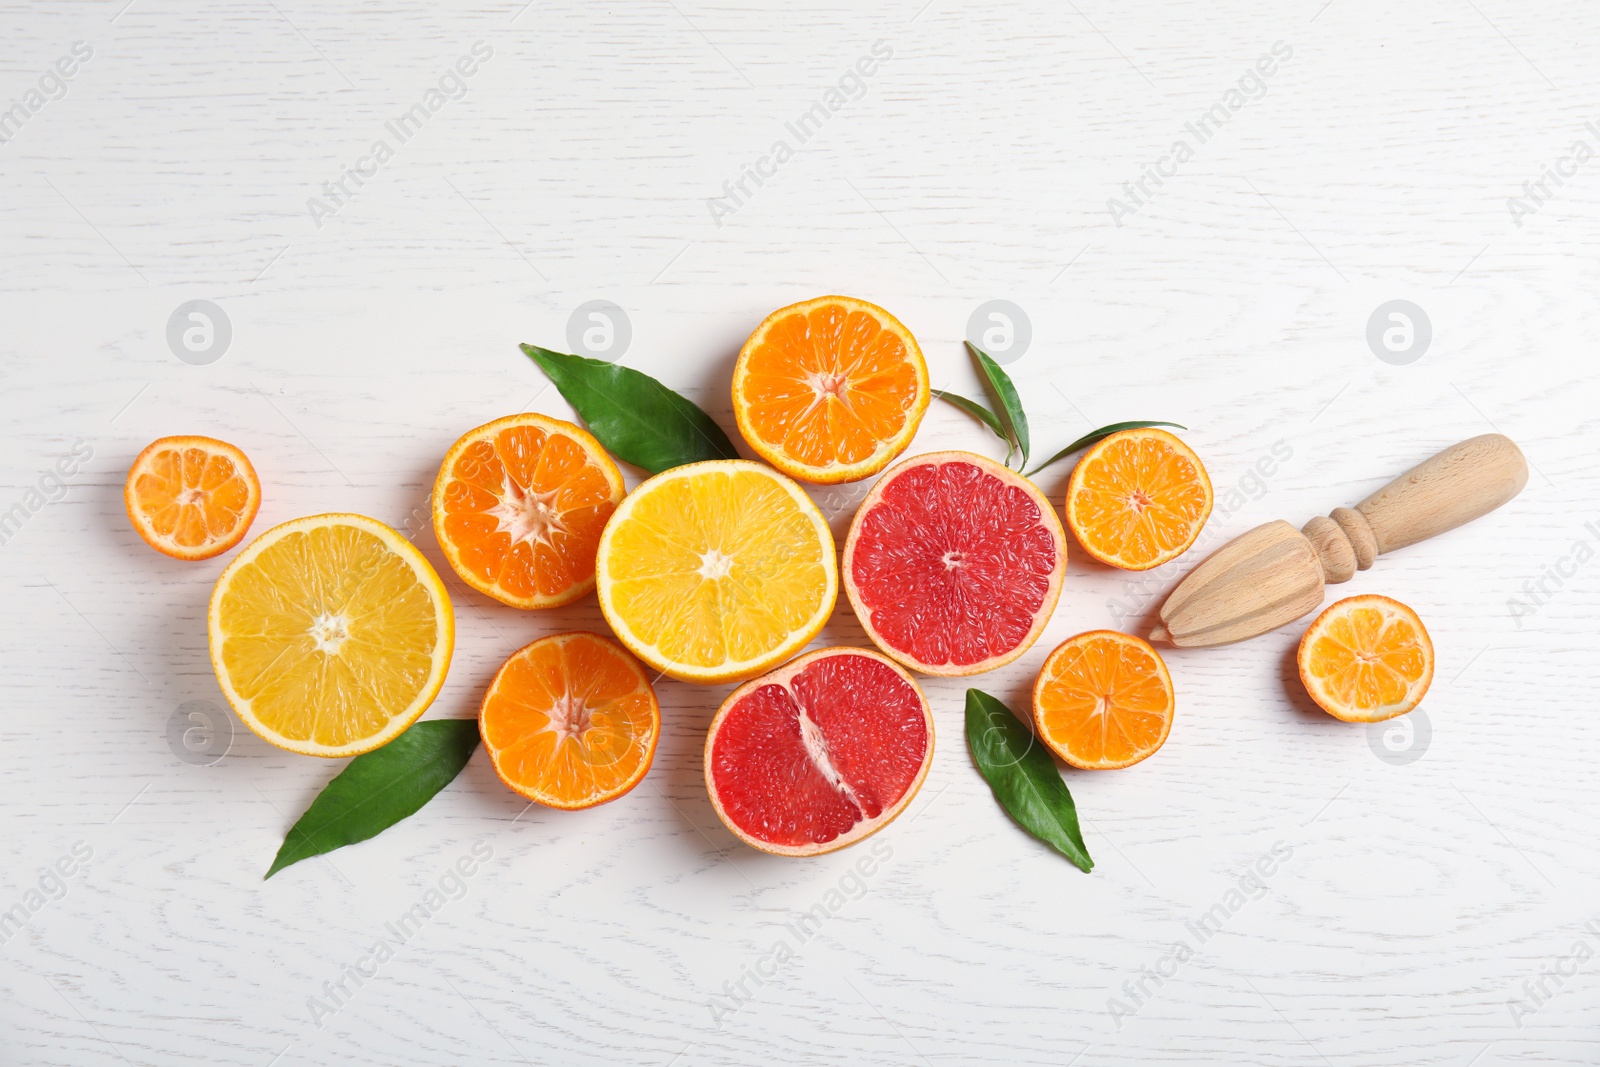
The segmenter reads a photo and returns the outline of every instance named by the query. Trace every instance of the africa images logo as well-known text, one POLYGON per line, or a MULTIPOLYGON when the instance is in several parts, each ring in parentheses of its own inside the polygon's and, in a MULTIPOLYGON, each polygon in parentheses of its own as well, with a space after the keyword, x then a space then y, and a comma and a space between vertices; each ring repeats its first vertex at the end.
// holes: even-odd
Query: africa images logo
POLYGON ((0 104, 0 145, 9 144, 20 132, 24 125, 45 108, 48 103, 62 99, 68 94, 70 81, 95 54, 92 46, 82 40, 71 45, 70 54, 62 56, 37 79, 36 87, 28 90, 8 106, 0 104))
POLYGON ((1156 963, 1142 968, 1138 977, 1124 982, 1122 988, 1126 1000, 1113 996, 1107 999, 1107 1011, 1118 1030, 1152 1000, 1156 992, 1169 980, 1235 917, 1252 901, 1268 896, 1268 882, 1293 857, 1294 847, 1280 840, 1254 860, 1217 901, 1196 920, 1184 923, 1185 934, 1177 939, 1156 963))
POLYGON ((477 74, 481 66, 493 57, 493 48, 480 39, 470 47, 470 55, 463 55, 437 79, 437 87, 427 89, 420 100, 398 116, 384 124, 384 129, 394 142, 382 137, 375 139, 366 154, 358 158, 352 166, 343 168, 337 177, 321 185, 325 199, 314 196, 307 199, 307 207, 312 221, 320 230, 326 218, 333 216, 349 204, 359 190, 396 156, 396 146, 404 145, 418 135, 434 115, 442 111, 449 102, 465 98, 469 91, 468 79, 477 74))
POLYGON ((739 977, 724 981, 721 993, 712 994, 708 1002, 713 1024, 720 1029, 726 1019, 736 1014, 753 1001, 760 988, 779 979, 790 961, 799 957, 803 946, 819 935, 825 925, 851 903, 864 897, 870 889, 870 881, 894 855, 893 848, 886 841, 874 840, 867 855, 860 856, 852 867, 827 888, 818 900, 782 927, 784 933, 752 964, 742 964, 739 977))
POLYGON ((868 81, 893 55, 893 48, 880 38, 871 45, 869 54, 863 54, 813 103, 793 121, 785 123, 785 130, 795 140, 792 145, 788 137, 780 137, 773 142, 768 153, 742 168, 738 178, 723 182, 723 195, 710 197, 706 202, 711 218, 720 229, 724 218, 733 214, 748 202, 756 190, 777 174, 779 168, 795 156, 799 148, 812 139, 833 115, 867 94, 868 81))
POLYGON ((394 958, 398 949, 406 945, 437 915, 450 903, 465 898, 470 890, 470 879, 477 875, 494 856, 494 851, 487 841, 481 839, 471 844, 470 853, 459 857, 397 920, 385 923, 386 936, 379 936, 367 953, 351 964, 343 964, 337 979, 322 983, 322 998, 314 995, 307 998, 307 1007, 313 1022, 320 1030, 326 1019, 346 1007, 366 981, 377 977, 382 966, 394 958))
POLYGON ((1523 183, 1520 196, 1514 195, 1507 198, 1506 204, 1512 223, 1518 228, 1522 227, 1526 218, 1537 213, 1544 205, 1556 197, 1558 191, 1566 186, 1568 179, 1576 177, 1580 169, 1596 156, 1596 145, 1600 145, 1600 128, 1593 120, 1584 124, 1585 132, 1594 138, 1593 143, 1586 137, 1580 137, 1571 142, 1564 155, 1542 168, 1538 176, 1523 183))
POLYGON ((1176 177, 1180 167, 1194 158, 1198 148, 1216 136, 1229 121, 1249 104, 1264 98, 1268 91, 1267 79, 1278 73, 1281 64, 1294 56, 1293 47, 1281 40, 1273 43, 1269 53, 1264 53, 1237 81, 1236 86, 1225 91, 1217 101, 1184 125, 1184 134, 1172 143, 1168 152, 1146 167, 1138 178, 1122 184, 1123 200, 1113 196, 1107 200, 1107 210, 1113 223, 1118 227, 1150 202, 1166 178, 1176 177))

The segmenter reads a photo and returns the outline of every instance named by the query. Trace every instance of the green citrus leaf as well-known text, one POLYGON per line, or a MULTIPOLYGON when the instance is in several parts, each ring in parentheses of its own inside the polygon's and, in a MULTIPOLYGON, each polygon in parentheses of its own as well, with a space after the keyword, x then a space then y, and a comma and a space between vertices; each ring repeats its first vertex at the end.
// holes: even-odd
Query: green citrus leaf
POLYGON ((556 352, 524 343, 519 347, 544 371, 606 449, 623 460, 653 474, 695 461, 740 458, 725 432, 701 408, 652 377, 635 370, 599 360, 556 352))
POLYGON ((1028 421, 1019 396, 1009 376, 992 358, 968 341, 967 346, 977 362, 983 375, 987 391, 998 410, 999 421, 1006 432, 1007 437, 1020 454, 1019 468, 1026 466, 1030 448, 1030 438, 1028 421))
POLYGON ((987 408, 978 402, 944 390, 932 390, 932 395, 949 403, 977 419, 989 428, 1009 446, 1010 441, 997 416, 987 408))
POLYGON ((1033 734, 1001 701, 977 689, 968 689, 966 701, 966 738, 972 758, 1002 807, 1027 832, 1047 843, 1086 873, 1094 867, 1082 837, 1073 800, 1051 756, 1033 734))
POLYGON ((1029 477, 1048 466, 1117 432, 1130 429, 1160 427, 1170 427, 1186 431, 1186 426, 1169 422, 1147 421, 1126 421, 1107 425, 1086 434, 1062 449, 1027 473, 1029 477))
POLYGON ((381 748, 354 758, 322 791, 288 833, 265 878, 297 862, 370 838, 419 810, 462 771, 480 740, 476 719, 441 719, 416 723, 381 748))

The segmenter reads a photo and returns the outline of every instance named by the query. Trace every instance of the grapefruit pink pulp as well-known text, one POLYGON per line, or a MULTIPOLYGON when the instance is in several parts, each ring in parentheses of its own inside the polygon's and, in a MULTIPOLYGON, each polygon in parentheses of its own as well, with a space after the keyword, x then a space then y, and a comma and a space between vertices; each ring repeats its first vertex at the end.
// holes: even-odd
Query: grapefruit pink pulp
POLYGON ((987 458, 969 452, 949 451, 918 455, 891 468, 865 498, 851 526, 842 561, 847 597, 870 638, 887 654, 912 669, 935 675, 965 676, 992 670, 1017 658, 1038 639, 1059 597, 1066 559, 1065 534, 1053 507, 1030 480, 987 458))
POLYGON ((705 749, 705 781, 716 813, 734 834, 751 846, 774 854, 804 856, 834 851, 863 839, 900 815, 926 778, 933 750, 933 724, 928 702, 909 674, 884 656, 863 649, 833 648, 810 653, 740 687, 725 701, 710 726, 705 749))

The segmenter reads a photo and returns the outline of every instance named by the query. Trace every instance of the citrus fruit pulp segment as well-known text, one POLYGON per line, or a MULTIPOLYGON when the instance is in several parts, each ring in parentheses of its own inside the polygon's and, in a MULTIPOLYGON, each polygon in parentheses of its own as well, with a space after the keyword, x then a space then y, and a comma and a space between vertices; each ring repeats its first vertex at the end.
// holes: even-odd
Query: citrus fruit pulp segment
POLYGON ((625 493, 621 473, 592 435, 573 424, 528 412, 497 420, 466 433, 447 453, 433 491, 433 522, 437 538, 451 567, 472 587, 513 607, 530 608, 558 606, 578 598, 594 587, 594 558, 600 533, 625 493))
POLYGON ((497 774, 514 792, 544 805, 567 809, 585 808, 614 799, 633 789, 649 770, 660 732, 659 707, 651 685, 634 659, 614 641, 591 633, 575 632, 544 637, 515 652, 498 671, 482 703, 480 731, 497 774))
POLYGON ((918 426, 931 398, 925 361, 913 336, 895 317, 875 305, 848 297, 829 296, 785 307, 767 317, 742 348, 733 377, 733 404, 740 431, 757 453, 787 474, 811 482, 835 483, 867 477, 885 466, 906 447, 918 426))
POLYGON ((444 681, 454 643, 453 613, 445 589, 421 553, 393 529, 363 516, 334 514, 296 519, 271 529, 251 542, 218 578, 209 606, 210 655, 221 687, 240 719, 263 739, 291 751, 329 757, 354 755, 376 748, 399 734, 428 707, 444 681))
POLYGON ((1035 726, 1046 745, 1066 762, 1084 769, 1109 769, 1129 766, 1153 754, 1167 740, 1173 720, 1174 696, 1169 673, 1159 654, 1142 639, 1112 631, 1093 631, 1072 637, 1052 651, 1041 669, 1034 688, 1035 726))
POLYGON ((814 652, 736 690, 721 707, 708 734, 704 760, 708 789, 718 814, 735 834, 754 847, 779 854, 810 855, 842 848, 881 828, 907 806, 927 774, 933 748, 933 725, 927 702, 911 678, 885 657, 864 650, 837 648, 814 652))
POLYGON ((940 675, 974 674, 1002 665, 1024 652, 1038 638, 1059 596, 1066 555, 1064 535, 1053 509, 1032 483, 991 460, 966 452, 943 452, 914 457, 888 471, 864 501, 853 522, 844 555, 846 590, 860 620, 878 647, 913 669, 940 675))
POLYGON ((1212 509, 1213 493, 1209 478, 1198 456, 1174 435, 1157 428, 1122 430, 1091 447, 1079 461, 1069 481, 1066 505, 1068 525, 1088 553, 1102 562, 1125 569, 1147 570, 1175 558, 1193 544, 1212 509))
POLYGON ((135 458, 125 481, 124 500, 131 523, 147 544, 164 554, 189 561, 210 558, 230 549, 242 539, 260 507, 260 488, 257 476, 245 453, 229 443, 203 436, 172 436, 155 440, 135 458))
POLYGON ((797 484, 762 464, 721 459, 677 467, 649 479, 625 498, 602 535, 597 566, 600 603, 607 619, 625 645, 648 664, 678 679, 703 682, 727 681, 759 674, 793 655, 821 629, 837 598, 837 576, 833 541, 823 514, 797 484))
POLYGON ((1424 697, 1433 676, 1434 652, 1430 637, 1418 615, 1409 607, 1387 597, 1369 594, 1342 599, 1322 612, 1306 631, 1298 649, 1299 674, 1313 700, 1329 714, 1346 721, 1369 722, 1385 720, 1413 710, 1424 697))

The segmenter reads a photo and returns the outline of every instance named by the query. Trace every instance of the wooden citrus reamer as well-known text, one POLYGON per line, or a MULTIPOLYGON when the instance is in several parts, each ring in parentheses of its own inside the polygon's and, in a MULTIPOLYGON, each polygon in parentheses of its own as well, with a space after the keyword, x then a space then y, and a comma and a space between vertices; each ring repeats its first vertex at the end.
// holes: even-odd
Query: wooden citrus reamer
POLYGON ((1485 434, 1453 445, 1417 465, 1351 509, 1342 507, 1310 520, 1300 532, 1282 520, 1263 524, 1223 545, 1182 580, 1159 609, 1161 623, 1150 636, 1178 647, 1209 647, 1261 635, 1316 610, 1324 599, 1324 585, 1346 582, 1356 571, 1370 568, 1377 556, 1423 541, 1490 512, 1513 498, 1527 482, 1527 464, 1516 444, 1501 434, 1485 434))

